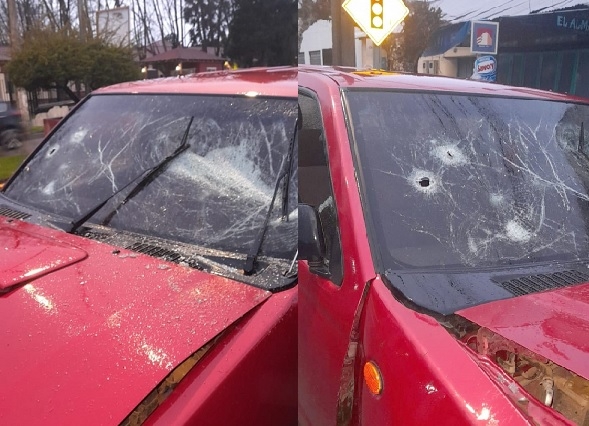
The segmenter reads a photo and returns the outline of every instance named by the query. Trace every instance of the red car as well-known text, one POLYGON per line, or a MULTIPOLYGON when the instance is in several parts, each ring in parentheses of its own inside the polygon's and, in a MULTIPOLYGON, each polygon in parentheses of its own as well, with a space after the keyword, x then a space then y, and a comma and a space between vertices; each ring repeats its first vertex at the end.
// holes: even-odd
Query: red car
POLYGON ((98 90, 78 105, 48 136, 0 192, 0 406, 0 425, 97 425, 118 424, 289 425, 297 422, 297 287, 296 252, 297 248, 296 129, 297 116, 296 68, 276 68, 202 74, 180 78, 139 81, 98 90))
POLYGON ((341 69, 301 67, 298 76, 302 121, 299 136, 299 340, 299 421, 301 425, 458 425, 589 424, 589 101, 555 93, 447 78, 347 71, 341 69))

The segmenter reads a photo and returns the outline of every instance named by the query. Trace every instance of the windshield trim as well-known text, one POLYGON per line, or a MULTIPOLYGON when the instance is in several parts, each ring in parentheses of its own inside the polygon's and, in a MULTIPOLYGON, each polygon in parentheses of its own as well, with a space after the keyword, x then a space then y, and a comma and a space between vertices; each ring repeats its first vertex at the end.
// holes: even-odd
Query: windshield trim
MULTIPOLYGON (((393 270, 385 265, 382 254, 379 248, 376 228, 373 219, 372 208, 366 198, 367 190, 364 171, 360 159, 358 143, 354 135, 352 115, 349 102, 348 93, 354 92, 399 93, 421 95, 433 95, 486 98, 499 99, 557 103, 558 104, 578 105, 589 108, 589 99, 585 101, 579 99, 559 100, 534 96, 519 96, 503 95, 498 93, 482 94, 475 92, 464 92, 437 90, 419 90, 400 88, 347 87, 341 87, 340 92, 345 121, 352 154, 352 158, 357 177, 359 196, 362 208, 372 260, 376 271, 383 276, 393 270)), ((478 266, 474 268, 463 265, 458 265, 443 267, 432 267, 422 268, 411 266, 405 269, 394 268, 394 271, 408 274, 417 273, 466 273, 478 271, 488 272, 511 268, 526 268, 553 263, 575 263, 569 259, 556 259, 558 260, 533 261, 526 263, 519 263, 515 266, 504 264, 484 266, 478 266)))
MULTIPOLYGON (((121 93, 117 92, 92 95, 88 96, 73 109, 60 124, 67 121, 71 115, 91 98, 100 97, 104 100, 106 96, 116 96, 116 99, 123 97, 127 99, 131 96, 135 96, 135 103, 140 102, 142 98, 163 97, 177 99, 177 95, 190 102, 194 99, 205 105, 209 105, 208 100, 213 98, 222 100, 226 103, 220 105, 233 105, 235 100, 239 101, 239 105, 265 105, 281 105, 280 109, 270 108, 267 117, 274 117, 277 122, 284 122, 289 134, 292 130, 289 124, 292 120, 293 127, 296 122, 296 115, 292 115, 291 111, 296 111, 296 97, 280 96, 257 96, 214 94, 184 93, 121 93), (284 106, 289 111, 285 113, 281 112, 284 106)), ((28 210, 32 210, 38 218, 42 217, 45 225, 59 229, 66 229, 72 218, 76 219, 75 215, 70 217, 54 210, 48 210, 44 208, 45 204, 35 203, 36 198, 19 197, 16 191, 19 187, 14 185, 22 176, 28 179, 32 177, 23 174, 31 160, 43 150, 51 147, 51 141, 55 140, 52 133, 45 138, 35 151, 11 178, 0 193, 7 200, 28 210)), ((296 250, 296 238, 291 244, 285 245, 278 251, 274 250, 263 250, 261 257, 284 259, 290 264, 296 250)), ((282 143, 285 153, 289 143, 289 138, 282 143)), ((281 151, 280 145, 275 145, 279 148, 276 152, 276 156, 281 151)), ((291 206, 296 210, 296 204, 291 201, 291 206)), ((144 235, 152 237, 157 236, 147 233, 144 235)), ((90 221, 95 225, 98 221, 90 221)), ((27 183, 21 180, 21 185, 27 183)), ((290 192, 296 195, 296 190, 290 192)), ((264 109, 261 116, 265 116, 264 109)), ((289 215, 294 213, 289 211, 289 215)))
MULTIPOLYGON (((466 97, 470 96, 474 96, 482 98, 499 98, 509 100, 524 100, 548 102, 574 104, 578 105, 589 106, 589 97, 587 100, 572 96, 566 99, 557 99, 541 96, 541 91, 535 96, 522 92, 520 97, 511 94, 507 95, 500 92, 488 93, 482 93, 474 91, 439 90, 419 89, 373 87, 361 87, 355 86, 353 87, 341 87, 340 90, 343 97, 347 99, 347 92, 374 92, 381 93, 385 92, 396 93, 406 93, 419 95, 424 94, 458 96, 466 97)), ((531 90, 539 90, 537 89, 528 89, 531 90)))

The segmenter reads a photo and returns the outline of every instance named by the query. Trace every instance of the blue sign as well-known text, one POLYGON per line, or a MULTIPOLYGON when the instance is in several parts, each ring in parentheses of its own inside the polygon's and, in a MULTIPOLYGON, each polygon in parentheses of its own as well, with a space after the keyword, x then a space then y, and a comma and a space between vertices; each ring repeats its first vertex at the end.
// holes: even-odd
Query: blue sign
POLYGON ((471 21, 471 52, 481 54, 497 54, 498 44, 499 22, 479 21, 471 21))
POLYGON ((492 82, 496 82, 497 76, 497 62, 494 56, 482 56, 477 58, 474 65, 473 75, 471 79, 488 81, 492 82))

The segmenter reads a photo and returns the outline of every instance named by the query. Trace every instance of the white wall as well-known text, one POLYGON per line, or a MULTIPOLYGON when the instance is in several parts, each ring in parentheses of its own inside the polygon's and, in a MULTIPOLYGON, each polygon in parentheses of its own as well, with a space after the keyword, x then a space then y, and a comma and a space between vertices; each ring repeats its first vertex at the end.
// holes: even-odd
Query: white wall
POLYGON ((6 85, 6 77, 4 73, 0 73, 0 99, 4 101, 9 101, 10 99, 9 93, 8 93, 6 85))
POLYGON ((309 52, 319 50, 332 48, 332 42, 331 21, 325 20, 320 20, 311 25, 303 34, 300 51, 304 53, 305 59, 305 64, 310 64, 310 59, 309 52))
POLYGON ((420 57, 418 61, 418 73, 427 73, 423 66, 424 62, 438 61, 438 70, 437 75, 441 75, 451 77, 458 77, 458 59, 463 58, 468 58, 475 59, 476 55, 470 52, 470 47, 454 47, 440 55, 425 57, 420 57))
MULTIPOLYGON (((310 64, 310 57, 309 52, 332 48, 332 42, 331 21, 321 20, 316 22, 312 25, 303 33, 300 51, 304 53, 305 60, 305 64, 310 64)), ((371 41, 359 28, 354 28, 355 64, 356 68, 367 69, 373 68, 373 45, 371 41)))
POLYGON ((49 109, 47 113, 42 113, 36 114, 34 118, 30 121, 32 126, 44 126, 44 119, 49 118, 61 118, 65 116, 69 112, 69 108, 66 106, 56 106, 49 109))

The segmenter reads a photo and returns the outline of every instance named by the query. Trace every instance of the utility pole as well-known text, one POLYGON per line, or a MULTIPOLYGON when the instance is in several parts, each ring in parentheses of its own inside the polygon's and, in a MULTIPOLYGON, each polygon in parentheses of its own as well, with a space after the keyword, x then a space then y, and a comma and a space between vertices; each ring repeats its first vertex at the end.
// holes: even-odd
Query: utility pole
POLYGON ((11 45, 13 49, 16 47, 18 36, 17 21, 16 4, 15 0, 8 0, 9 25, 10 29, 10 37, 11 45))
POLYGON ((342 0, 331 0, 332 26, 332 53, 333 65, 346 66, 355 67, 354 20, 345 11, 342 7, 342 0))
MULTIPOLYGON (((147 21, 146 0, 143 0, 143 15, 142 20, 144 36, 144 42, 145 56, 147 56, 148 35, 147 21)), ((158 53, 160 52, 156 52, 156 54, 158 53)))
MULTIPOLYGON (((78 8, 78 16, 79 34, 79 38, 82 43, 85 43, 87 40, 87 32, 86 34, 87 26, 87 5, 85 4, 85 0, 78 0, 77 4, 78 8)), ((79 100, 82 96, 82 83, 78 80, 74 82, 76 95, 79 100)), ((84 91, 86 92, 88 91, 86 86, 84 86, 84 91)))
MULTIPOLYGON (((11 52, 11 56, 14 56, 20 47, 20 38, 18 32, 16 0, 8 0, 8 11, 11 52)), ((29 117, 28 110, 22 98, 24 91, 19 89, 13 84, 12 86, 15 97, 17 110, 20 112, 24 122, 28 124, 29 117)))
POLYGON ((78 0, 78 8, 79 30, 79 37, 82 42, 85 42, 87 38, 86 32, 87 26, 87 8, 85 4, 85 0, 78 0))
POLYGON ((184 48, 184 9, 183 0, 180 0, 180 46, 184 48))

